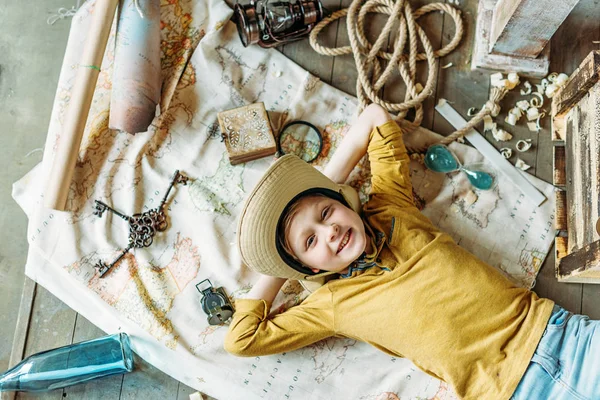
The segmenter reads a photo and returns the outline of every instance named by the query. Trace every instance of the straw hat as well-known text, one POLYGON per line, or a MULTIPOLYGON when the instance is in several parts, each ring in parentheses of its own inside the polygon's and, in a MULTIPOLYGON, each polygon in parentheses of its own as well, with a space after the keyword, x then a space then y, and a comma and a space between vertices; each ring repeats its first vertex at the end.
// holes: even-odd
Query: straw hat
MULTIPOLYGON (((277 160, 265 173, 247 199, 240 216, 237 232, 238 246, 243 262, 253 270, 262 274, 291 279, 323 282, 326 275, 332 274, 332 272, 324 272, 316 274, 291 257, 282 249, 277 240, 277 226, 286 207, 303 194, 312 193, 322 193, 344 203, 358 213, 361 207, 358 195, 354 189, 347 185, 338 185, 313 167, 294 155, 285 155, 277 160)), ((314 288, 314 285, 306 285, 308 289, 314 288)))

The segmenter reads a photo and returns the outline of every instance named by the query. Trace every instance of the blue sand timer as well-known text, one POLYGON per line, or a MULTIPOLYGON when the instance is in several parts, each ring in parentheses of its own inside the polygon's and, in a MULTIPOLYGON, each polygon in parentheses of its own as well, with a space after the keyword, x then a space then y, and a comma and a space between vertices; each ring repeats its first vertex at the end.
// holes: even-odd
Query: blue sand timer
POLYGON ((495 186, 496 180, 496 176, 495 172, 491 171, 488 166, 482 163, 475 163, 464 166, 463 167, 455 155, 451 152, 449 148, 444 145, 438 144, 429 147, 426 153, 424 160, 426 167, 434 172, 447 173, 455 171, 463 171, 472 185, 476 188, 482 190, 490 190, 495 186))

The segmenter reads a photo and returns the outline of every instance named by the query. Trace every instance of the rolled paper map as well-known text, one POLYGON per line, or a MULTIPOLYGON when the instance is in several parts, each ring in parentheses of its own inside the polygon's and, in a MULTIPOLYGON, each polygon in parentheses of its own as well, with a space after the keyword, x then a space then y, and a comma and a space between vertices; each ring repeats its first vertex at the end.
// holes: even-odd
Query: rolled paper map
POLYGON ((64 122, 53 161, 44 196, 45 206, 52 209, 64 211, 83 134, 101 65, 113 20, 119 0, 96 0, 94 7, 91 25, 76 76, 64 122))
POLYGON ((109 128, 132 133, 146 132, 153 119, 160 99, 162 81, 161 77, 160 50, 160 0, 123 0, 121 4, 118 21, 109 121, 109 128))

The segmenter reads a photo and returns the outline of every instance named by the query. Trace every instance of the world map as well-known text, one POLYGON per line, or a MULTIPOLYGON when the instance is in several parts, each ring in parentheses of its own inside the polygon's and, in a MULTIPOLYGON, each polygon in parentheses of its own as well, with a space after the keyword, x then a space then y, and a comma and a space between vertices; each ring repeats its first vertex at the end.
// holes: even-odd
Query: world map
MULTIPOLYGON (((266 105, 274 132, 293 120, 309 120, 323 134, 323 147, 313 166, 322 170, 351 125, 357 108, 356 100, 320 81, 276 51, 241 46, 234 24, 228 22, 233 11, 223 2, 161 1, 161 64, 163 80, 160 111, 146 132, 133 135, 108 129, 115 32, 114 27, 103 62, 69 195, 68 213, 44 209, 42 187, 60 139, 78 64, 96 1, 88 0, 74 19, 51 119, 43 163, 15 184, 14 197, 29 216, 27 274, 105 331, 127 330, 135 347, 156 366, 177 379, 218 399, 366 399, 370 400, 421 399, 456 399, 448 385, 418 370, 409 360, 394 358, 366 344, 347 338, 329 338, 294 352, 250 358, 238 358, 226 353, 222 345, 228 326, 209 326, 196 284, 208 278, 214 287, 223 287, 232 300, 245 296, 257 278, 240 260, 235 241, 237 219, 245 199, 275 158, 269 157, 236 166, 229 165, 216 121, 217 112, 261 101, 266 105), (103 201, 129 216, 157 206, 175 169, 191 178, 187 187, 177 185, 165 205, 169 227, 156 235, 150 247, 132 250, 101 279, 93 265, 114 260, 128 240, 128 223, 113 215, 94 216, 94 199, 103 201)), ((414 160, 411 165, 415 197, 424 213, 463 246, 529 288, 551 244, 552 200, 541 207, 531 207, 508 182, 502 182, 491 192, 474 191, 459 175, 436 175, 414 160)), ((309 293, 297 282, 287 282, 271 306, 271 314, 280 313, 300 303, 309 293)), ((366 156, 352 172, 349 182, 366 202, 369 191, 369 165, 366 156)), ((458 144, 454 150, 463 163, 480 161, 477 151, 458 144)), ((552 186, 534 181, 547 198, 553 197, 552 186)))

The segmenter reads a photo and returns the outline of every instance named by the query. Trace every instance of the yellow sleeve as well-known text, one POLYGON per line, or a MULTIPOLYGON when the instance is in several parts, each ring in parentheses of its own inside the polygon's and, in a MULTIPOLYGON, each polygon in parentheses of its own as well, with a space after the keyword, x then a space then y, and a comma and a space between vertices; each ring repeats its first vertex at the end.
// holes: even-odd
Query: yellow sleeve
POLYGON ((280 314, 269 317, 270 304, 264 300, 238 299, 235 303, 236 309, 225 340, 224 346, 226 351, 237 356, 257 356, 275 354, 298 349, 334 335, 332 303, 322 298, 312 301, 310 297, 299 305, 293 307, 280 314))
POLYGON ((373 129, 369 138, 368 153, 372 177, 371 197, 385 197, 389 196, 393 197, 394 203, 399 206, 414 206, 414 202, 412 194, 412 186, 410 176, 409 165, 410 161, 402 137, 402 131, 395 121, 390 121, 373 129))

